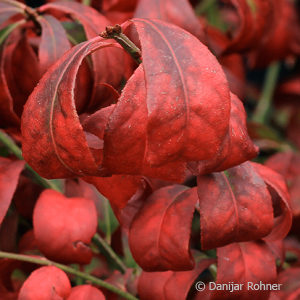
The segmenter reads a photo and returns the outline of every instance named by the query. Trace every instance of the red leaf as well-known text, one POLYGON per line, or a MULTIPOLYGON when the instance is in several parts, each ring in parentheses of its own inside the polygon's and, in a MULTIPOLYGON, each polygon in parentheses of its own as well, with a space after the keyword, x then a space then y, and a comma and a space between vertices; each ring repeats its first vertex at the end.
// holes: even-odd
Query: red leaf
POLYGON ((123 230, 128 231, 133 219, 135 215, 140 209, 144 202, 146 197, 150 196, 152 189, 146 181, 139 176, 118 175, 114 175, 111 177, 84 177, 83 179, 88 182, 94 185, 100 193, 106 197, 109 200, 115 215, 121 225, 123 230))
POLYGON ((143 67, 144 65, 147 96, 147 108, 148 112, 146 160, 153 166, 157 166, 176 161, 195 161, 213 158, 219 150, 228 130, 230 107, 229 89, 223 71, 215 58, 201 42, 191 35, 178 27, 163 22, 158 20, 134 19, 134 23, 138 32, 142 47, 143 67))
POLYGON ((203 249, 209 249, 222 246, 234 242, 239 242, 252 240, 261 238, 267 235, 272 230, 273 224, 273 212, 271 198, 266 186, 263 180, 249 162, 228 170, 223 173, 214 173, 207 175, 198 177, 198 192, 200 205, 201 243, 203 249))
POLYGON ((191 224, 197 198, 196 189, 187 189, 187 187, 179 185, 175 185, 159 189, 146 199, 144 204, 135 217, 130 227, 129 238, 130 246, 133 256, 137 262, 144 270, 149 271, 182 270, 188 270, 194 267, 194 262, 189 247, 189 243, 191 228, 191 224))
POLYGON ((279 209, 280 213, 279 216, 275 215, 275 222, 274 227, 272 231, 265 239, 270 241, 283 239, 286 236, 290 229, 292 224, 292 211, 290 205, 290 199, 285 182, 281 175, 266 167, 262 165, 256 163, 252 163, 253 166, 259 175, 260 175, 271 190, 274 190, 279 197, 278 203, 276 203, 273 196, 273 203, 275 214, 279 209))
POLYGON ((103 165, 113 173, 138 174, 180 182, 184 179, 186 171, 185 160, 194 160, 211 159, 214 151, 218 152, 228 129, 226 121, 230 103, 225 100, 228 92, 222 71, 213 57, 201 43, 187 33, 162 22, 137 19, 135 23, 137 27, 142 45, 147 40, 147 46, 143 52, 143 58, 145 73, 145 80, 142 67, 138 68, 127 84, 108 122, 104 138, 104 160, 103 165), (195 65, 196 59, 192 66, 189 56, 192 48, 203 53, 203 61, 199 62, 198 70, 195 65), (218 93, 207 87, 204 82, 209 81, 214 73, 218 73, 218 93), (195 91, 196 88, 207 91, 200 94, 204 97, 201 102, 195 91), (185 52, 178 50, 177 44, 184 44, 185 52), (160 55, 154 46, 158 47, 168 55, 160 55), (218 123, 218 134, 215 130, 213 123, 218 123), (199 136, 197 132, 199 128, 204 134, 199 136), (212 114, 210 105, 214 105, 214 114, 212 114), (201 145, 208 144, 205 150, 201 145), (189 40, 185 45, 183 39, 189 40), (218 118, 222 118, 222 122, 218 122, 218 118), (153 77, 151 74, 161 74, 153 77), (198 75, 200 80, 195 81, 198 75), (151 39, 151 47, 148 46, 151 39), (208 106, 208 96, 210 101, 208 106), (176 174, 172 171, 176 169, 176 174), (146 88, 144 80, 147 84, 146 88))
POLYGON ((110 202, 113 208, 119 210, 125 207, 130 198, 137 192, 137 190, 143 186, 142 177, 138 176, 118 175, 114 175, 111 177, 84 177, 83 179, 89 183, 93 184, 101 194, 107 198, 110 202))
POLYGON ((222 171, 240 164, 255 157, 258 152, 258 148, 252 142, 247 132, 246 113, 243 106, 242 102, 235 95, 231 93, 231 111, 229 128, 229 132, 227 138, 223 143, 223 147, 217 155, 212 159, 205 161, 201 161, 189 164, 190 169, 197 175, 200 174, 206 174, 206 173, 222 171))
POLYGON ((96 232, 97 226, 97 211, 94 203, 91 199, 79 198, 68 198, 56 191, 52 190, 45 190, 40 196, 37 202, 34 210, 33 219, 34 234, 39 248, 47 257, 56 261, 67 263, 89 263, 92 257, 92 253, 90 248, 86 244, 90 243, 91 239, 96 232))
POLYGON ((68 50, 70 49, 70 44, 68 40, 67 35, 63 27, 60 22, 50 15, 39 16, 38 21, 42 28, 41 41, 39 47, 39 51, 40 69, 42 74, 54 63, 68 50))
POLYGON ((268 24, 268 30, 263 39, 257 39, 258 44, 254 52, 249 55, 249 64, 255 67, 262 68, 268 66, 271 62, 284 59, 290 55, 297 54, 299 55, 300 51, 300 43, 299 30, 300 24, 296 4, 288 0, 278 0, 273 2, 273 10, 272 8, 273 17, 268 24))
POLYGON ((188 294, 191 288, 194 288, 193 284, 199 275, 213 263, 216 261, 213 259, 203 259, 199 261, 194 269, 190 271, 177 272, 173 272, 172 276, 168 279, 164 287, 164 294, 166 300, 178 300, 187 299, 188 294))
POLYGON ((10 36, 12 44, 6 48, 3 54, 5 62, 4 66, 5 70, 5 74, 9 90, 11 94, 13 101, 13 106, 14 110, 18 116, 21 116, 23 109, 23 107, 28 97, 33 90, 37 83, 40 78, 39 73, 39 63, 36 54, 29 43, 29 39, 26 34, 23 34, 22 31, 10 36), (26 57, 26 60, 23 58, 26 57))
POLYGON ((300 293, 300 288, 299 284, 300 280, 300 268, 298 267, 296 268, 289 268, 280 273, 278 277, 278 282, 281 286, 280 290, 272 292, 270 300, 295 300, 299 299, 300 293))
POLYGON ((13 161, 4 157, 0 157, 0 226, 4 218, 10 205, 12 198, 17 186, 20 174, 24 168, 25 162, 23 161, 13 161))
MULTIPOLYGON (((93 67, 95 75, 94 82, 94 90, 92 102, 96 101, 97 96, 101 95, 101 86, 98 84, 104 82, 114 85, 119 84, 123 74, 123 64, 124 52, 119 50, 110 48, 109 50, 104 49, 100 52, 97 52, 92 55, 93 63, 93 67)), ((70 15, 81 23, 84 28, 87 38, 88 39, 94 38, 104 31, 106 26, 111 24, 108 19, 107 19, 101 14, 92 8, 82 4, 74 2, 56 2, 43 5, 39 9, 40 12, 44 12, 50 10, 57 10, 66 14, 70 15)))
POLYGON ((158 272, 146 272, 144 270, 139 278, 138 285, 138 293, 141 300, 151 300, 155 299, 166 300, 165 296, 164 295, 164 287, 169 278, 171 277, 173 273, 172 271, 158 272))
POLYGON ((1 57, 0 64, 0 125, 1 127, 6 126, 14 126, 18 125, 20 121, 19 118, 14 111, 13 103, 13 99, 9 90, 7 81, 5 73, 5 64, 7 63, 7 59, 6 59, 4 54, 6 50, 11 44, 12 43, 16 43, 15 38, 12 33, 6 40, 0 53, 1 57))
POLYGON ((27 278, 22 287, 19 294, 18 299, 21 300, 32 300, 43 299, 54 300, 65 299, 69 295, 71 291, 71 287, 70 282, 67 276, 63 271, 58 268, 54 266, 45 266, 36 270, 27 278))
MULTIPOLYGON (((23 13, 24 11, 24 9, 20 8, 24 5, 20 4, 20 6, 16 6, 14 2, 12 1, 6 1, 0 3, 0 24, 4 23, 6 21, 12 16, 19 13, 23 13)), ((24 6, 25 8, 25 5, 24 6)))
POLYGON ((90 285, 81 285, 72 288, 71 293, 66 299, 69 300, 105 300, 105 298, 102 292, 98 289, 90 285))
POLYGON ((201 259, 197 264, 194 269, 189 271, 175 272, 170 271, 162 272, 143 272, 139 278, 138 285, 138 293, 141 300, 150 300, 154 299, 167 300, 178 300, 187 299, 187 296, 192 285, 199 275, 212 264, 216 260, 212 259, 201 259))
POLYGON ((40 81, 38 85, 30 96, 24 108, 24 112, 22 116, 22 130, 23 140, 22 149, 25 160, 41 175, 48 178, 72 177, 86 175, 103 175, 93 155, 90 150, 76 111, 73 94, 77 71, 83 59, 92 52, 98 49, 110 46, 115 44, 105 42, 100 38, 96 38, 86 42, 75 46, 53 65, 40 81))
POLYGON ((134 17, 139 18, 159 19, 167 22, 172 23, 186 30, 198 38, 204 43, 206 42, 205 34, 203 26, 200 22, 200 19, 196 16, 192 7, 188 0, 175 1, 173 0, 140 0, 137 7, 135 12, 134 17))
MULTIPOLYGON (((185 179, 185 168, 183 162, 174 162, 168 163, 161 167, 152 166, 145 158, 147 141, 147 126, 148 114, 147 110, 145 82, 143 70, 143 66, 141 64, 127 83, 117 104, 114 110, 110 116, 107 124, 104 136, 104 157, 103 166, 113 173, 120 174, 141 174, 156 178, 161 178, 181 182, 185 179)), ((97 132, 93 132, 98 136, 97 132)))
POLYGON ((299 216, 300 214, 300 156, 298 153, 288 152, 280 152, 270 157, 265 163, 265 165, 283 176, 286 180, 291 199, 291 207, 295 216, 299 216))
POLYGON ((59 2, 48 3, 38 8, 38 10, 43 13, 49 10, 54 10, 62 12, 70 15, 75 19, 79 20, 79 21, 83 26, 86 33, 88 39, 92 38, 98 35, 101 31, 105 30, 105 26, 109 25, 109 21, 101 14, 91 7, 74 2, 66 2, 63 1, 59 2))
POLYGON ((257 45, 258 41, 262 39, 265 33, 270 30, 269 25, 273 20, 274 17, 273 12, 273 8, 275 4, 273 0, 227 0, 224 2, 230 2, 236 9, 238 15, 240 19, 240 23, 237 32, 233 33, 234 36, 232 40, 228 45, 225 51, 226 53, 233 52, 239 52, 248 50, 252 48, 252 49, 257 45))
POLYGON ((217 249, 218 263, 218 268, 216 284, 230 283, 239 284, 243 284, 241 289, 234 291, 226 290, 218 291, 214 290, 212 299, 233 299, 233 297, 244 300, 255 300, 268 299, 268 295, 270 291, 262 289, 252 291, 249 287, 249 283, 257 284, 261 282, 265 284, 270 283, 274 283, 276 278, 276 268, 275 259, 272 253, 264 243, 254 242, 248 242, 246 243, 236 243, 217 249))
POLYGON ((85 118, 82 123, 83 128, 86 136, 87 142, 93 153, 97 164, 101 164, 103 159, 104 136, 105 128, 109 118, 115 107, 115 105, 111 105, 109 106, 97 111, 93 114, 85 118))
POLYGON ((121 12, 133 11, 135 8, 136 4, 138 0, 103 0, 102 3, 103 1, 102 7, 104 11, 123 11, 121 12))

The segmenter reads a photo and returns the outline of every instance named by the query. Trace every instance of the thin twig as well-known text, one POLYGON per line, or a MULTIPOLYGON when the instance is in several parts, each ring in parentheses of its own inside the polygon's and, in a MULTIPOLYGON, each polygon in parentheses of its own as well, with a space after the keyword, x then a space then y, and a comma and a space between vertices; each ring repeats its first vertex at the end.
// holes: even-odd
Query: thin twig
POLYGON ((139 65, 142 62, 141 57, 141 51, 126 35, 122 33, 122 29, 120 25, 116 24, 118 25, 112 26, 107 26, 105 31, 99 34, 102 37, 106 39, 113 39, 117 41, 131 56, 139 65))
POLYGON ((125 273, 127 269, 126 265, 123 262, 118 256, 107 242, 97 233, 93 236, 93 241, 99 248, 99 246, 105 249, 105 250, 119 267, 121 271, 125 273))
POLYGON ((40 265, 51 266, 55 266, 60 269, 68 273, 82 278, 96 285, 100 286, 113 292, 128 300, 139 300, 131 294, 119 289, 115 286, 104 281, 91 275, 84 273, 73 268, 65 265, 54 262, 42 257, 40 258, 36 256, 32 256, 20 254, 11 253, 2 251, 0 251, 0 258, 5 258, 17 260, 36 264, 40 265))
POLYGON ((272 100, 278 77, 280 69, 280 62, 276 62, 269 66, 267 70, 262 93, 254 113, 252 119, 255 122, 265 124, 268 120, 269 114, 271 107, 272 100))

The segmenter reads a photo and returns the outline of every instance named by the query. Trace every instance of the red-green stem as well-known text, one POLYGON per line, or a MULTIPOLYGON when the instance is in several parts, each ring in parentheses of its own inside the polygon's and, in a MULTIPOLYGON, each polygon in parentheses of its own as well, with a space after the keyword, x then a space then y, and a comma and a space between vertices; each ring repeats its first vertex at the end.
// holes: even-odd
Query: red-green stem
POLYGON ((100 235, 96 233, 93 237, 93 241, 96 245, 104 248, 105 250, 114 261, 119 267, 121 271, 125 273, 127 269, 126 265, 123 262, 114 251, 111 247, 100 235))
POLYGON ((0 258, 5 258, 17 260, 46 266, 55 266, 60 269, 70 274, 77 276, 86 280, 93 284, 97 285, 106 289, 110 290, 110 291, 119 295, 125 299, 132 300, 137 300, 139 299, 129 293, 125 292, 121 290, 115 286, 104 281, 91 275, 84 273, 73 268, 65 265, 54 262, 42 257, 32 256, 20 254, 11 253, 2 251, 0 251, 0 258))
POLYGON ((280 67, 280 62, 276 62, 269 66, 267 70, 262 93, 257 105, 256 109, 252 118, 253 121, 259 123, 263 123, 261 124, 267 123, 271 106, 273 96, 277 81, 279 73, 280 67))
POLYGON ((114 26, 107 26, 105 31, 101 33, 100 34, 101 37, 108 39, 113 39, 118 42, 131 57, 135 60, 138 65, 142 62, 141 57, 141 51, 126 35, 122 33, 122 29, 120 25, 116 25, 114 26))

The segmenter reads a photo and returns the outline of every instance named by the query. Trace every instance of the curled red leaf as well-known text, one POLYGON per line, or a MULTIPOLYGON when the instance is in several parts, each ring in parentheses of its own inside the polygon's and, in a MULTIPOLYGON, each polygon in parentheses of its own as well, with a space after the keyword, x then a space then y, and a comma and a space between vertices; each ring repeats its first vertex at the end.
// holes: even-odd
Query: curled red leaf
POLYGON ((239 52, 244 51, 255 48, 257 44, 270 29, 269 24, 273 21, 274 15, 273 8, 274 10, 275 2, 272 0, 224 0, 224 2, 232 4, 235 8, 239 17, 239 25, 236 30, 233 34, 233 39, 227 46, 225 53, 233 52, 239 52))
MULTIPOLYGON (((104 49, 100 52, 97 52, 92 55, 94 75, 94 88, 91 103, 95 106, 94 101, 98 102, 96 98, 101 96, 102 88, 98 83, 108 83, 114 85, 119 84, 123 74, 123 64, 124 52, 117 49, 110 49, 108 50, 104 49)), ((50 10, 53 10, 61 12, 70 16, 81 23, 85 31, 88 40, 89 39, 94 38, 104 31, 106 26, 110 25, 109 20, 96 10, 80 3, 72 2, 61 2, 47 3, 39 8, 39 12, 46 12, 50 10)))
POLYGON ((43 77, 29 98, 24 108, 21 127, 22 131, 23 139, 22 149, 25 160, 41 175, 48 178, 70 177, 88 175, 104 175, 96 161, 96 159, 90 149, 76 111, 73 95, 77 71, 81 63, 85 57, 97 49, 111 46, 113 43, 102 41, 102 38, 96 38, 78 45, 74 47, 59 60, 50 69, 43 77))
POLYGON ((194 261, 191 255, 189 247, 189 243, 192 219, 197 199, 197 193, 196 189, 189 189, 180 185, 174 185, 159 189, 146 199, 143 206, 137 213, 130 227, 129 236, 130 247, 134 258, 137 262, 144 270, 149 271, 180 270, 188 270, 194 268, 194 261))
POLYGON ((295 216, 300 216, 300 184, 299 186, 300 180, 300 156, 298 153, 290 152, 280 152, 270 157, 265 163, 265 165, 278 173, 285 178, 290 195, 291 203, 291 207, 295 216))
POLYGON ((147 108, 148 112, 146 160, 153 166, 158 166, 168 162, 177 161, 195 161, 212 158, 218 150, 228 130, 230 107, 230 98, 228 86, 222 69, 215 58, 202 43, 193 36, 180 28, 158 20, 136 19, 133 20, 141 42, 147 94, 147 108))
POLYGON ((68 50, 70 49, 70 44, 68 40, 67 35, 63 27, 57 19, 50 15, 39 16, 38 21, 40 24, 42 29, 41 40, 39 47, 39 56, 41 75, 68 50))
MULTIPOLYGON (((104 155, 103 166, 115 174, 141 174, 156 178, 163 178, 179 182, 184 180, 185 174, 185 165, 181 162, 171 162, 158 167, 153 166, 146 160, 147 142, 147 125, 148 117, 146 97, 146 91, 143 65, 141 64, 127 83, 115 108, 109 117, 105 130, 104 137, 104 155), (178 172, 173 172, 175 168, 178 172)), ((95 130, 95 134, 98 136, 100 135, 95 130)))
POLYGON ((265 239, 270 241, 283 239, 288 233, 291 227, 292 223, 292 211, 290 203, 290 198, 285 182, 284 178, 279 174, 265 166, 256 163, 252 163, 252 164, 257 172, 263 179, 268 186, 272 195, 272 190, 274 190, 276 195, 273 198, 274 213, 275 213, 274 227, 272 231, 265 239), (279 200, 280 201, 276 201, 278 196, 279 200))
POLYGON ((234 242, 239 242, 253 240, 261 238, 269 234, 273 226, 273 211, 271 197, 263 180, 249 162, 241 165, 228 170, 223 173, 214 173, 207 175, 198 177, 198 191, 200 207, 201 243, 203 249, 209 249, 222 246, 234 242))
POLYGON ((39 74, 39 63, 35 52, 30 44, 29 36, 27 34, 23 34, 22 31, 16 31, 8 37, 10 45, 6 47, 3 53, 3 59, 5 60, 4 67, 5 74, 9 91, 13 100, 13 108, 15 113, 20 117, 23 111, 23 107, 28 97, 36 85, 40 77, 39 74), (23 59, 25 55, 26 60, 23 59))

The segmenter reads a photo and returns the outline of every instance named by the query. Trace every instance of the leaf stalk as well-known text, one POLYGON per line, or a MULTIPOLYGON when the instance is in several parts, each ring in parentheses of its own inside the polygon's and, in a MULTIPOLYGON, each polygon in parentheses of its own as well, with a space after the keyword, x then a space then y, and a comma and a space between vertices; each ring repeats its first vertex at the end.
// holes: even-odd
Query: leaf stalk
POLYGON ((122 33, 122 29, 120 25, 116 24, 118 25, 112 26, 107 26, 105 31, 101 33, 100 32, 100 36, 106 39, 113 39, 119 43, 125 50, 125 51, 129 53, 134 60, 135 60, 138 65, 142 62, 141 57, 141 51, 126 35, 122 33))

